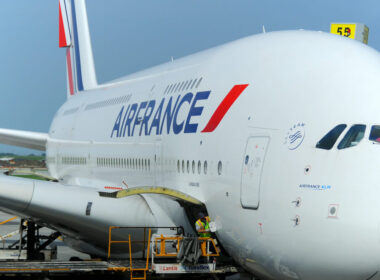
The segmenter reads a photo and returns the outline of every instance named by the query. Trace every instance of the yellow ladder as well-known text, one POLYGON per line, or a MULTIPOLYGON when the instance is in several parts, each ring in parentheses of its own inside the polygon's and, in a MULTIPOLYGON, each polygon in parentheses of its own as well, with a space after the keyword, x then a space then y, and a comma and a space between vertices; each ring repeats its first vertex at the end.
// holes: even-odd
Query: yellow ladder
MULTIPOLYGON (((132 280, 137 279, 141 279, 146 280, 146 272, 148 271, 149 267, 149 254, 150 248, 151 232, 151 228, 149 228, 148 240, 147 241, 148 244, 146 258, 146 263, 145 267, 141 268, 133 268, 132 255, 132 243, 130 234, 128 234, 128 241, 124 240, 112 240, 112 229, 123 228, 121 227, 117 227, 111 226, 109 229, 109 233, 108 254, 108 259, 110 258, 111 254, 111 245, 113 244, 128 243, 129 247, 129 267, 113 267, 109 269, 111 270, 124 272, 129 270, 130 272, 130 279, 132 280), (139 277, 133 276, 134 271, 135 272, 143 272, 143 277, 139 277)), ((144 249, 145 247, 145 229, 144 231, 144 249)), ((141 241, 137 241, 135 242, 139 242, 141 241)))

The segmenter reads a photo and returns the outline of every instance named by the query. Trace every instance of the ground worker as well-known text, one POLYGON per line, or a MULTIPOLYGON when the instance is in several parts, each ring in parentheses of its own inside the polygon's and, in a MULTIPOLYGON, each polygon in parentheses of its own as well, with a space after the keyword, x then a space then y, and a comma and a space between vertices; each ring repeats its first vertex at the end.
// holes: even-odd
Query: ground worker
MULTIPOLYGON (((205 238, 209 238, 212 236, 209 223, 210 223, 210 218, 203 213, 201 212, 199 213, 198 214, 198 219, 195 224, 196 229, 200 237, 205 238)), ((206 247, 206 243, 208 242, 201 242, 201 247, 202 255, 207 255, 208 253, 206 247)))
POLYGON ((198 219, 195 224, 196 228, 197 231, 200 237, 211 237, 210 224, 209 226, 210 220, 209 216, 207 216, 203 213, 201 212, 199 213, 198 214, 198 219))

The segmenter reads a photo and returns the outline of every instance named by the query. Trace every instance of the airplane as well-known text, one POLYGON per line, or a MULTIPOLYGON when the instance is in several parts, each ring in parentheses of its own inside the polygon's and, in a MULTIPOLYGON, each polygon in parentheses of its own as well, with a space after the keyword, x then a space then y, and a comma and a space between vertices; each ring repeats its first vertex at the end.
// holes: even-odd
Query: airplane
POLYGON ((59 46, 66 49, 67 81, 67 100, 56 113, 48 133, 0 129, 0 143, 30 148, 46 152, 46 161, 50 176, 56 178, 57 183, 0 175, 0 209, 59 231, 68 245, 77 250, 95 256, 106 257, 109 226, 151 227, 182 226, 186 232, 195 233, 192 216, 200 209, 206 211, 215 225, 217 239, 230 256, 247 271, 261 279, 379 279, 380 260, 379 177, 377 166, 380 160, 380 124, 377 120, 380 85, 380 56, 376 50, 353 40, 322 32, 298 30, 257 34, 182 58, 103 84, 97 83, 84 0, 59 0, 59 46), (135 194, 117 198, 112 196, 135 189, 135 194))

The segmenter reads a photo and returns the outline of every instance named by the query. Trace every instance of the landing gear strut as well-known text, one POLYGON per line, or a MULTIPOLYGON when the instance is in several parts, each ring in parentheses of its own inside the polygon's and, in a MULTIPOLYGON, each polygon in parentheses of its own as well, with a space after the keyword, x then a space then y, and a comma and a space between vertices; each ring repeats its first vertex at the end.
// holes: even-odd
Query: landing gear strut
POLYGON ((7 248, 11 249, 14 248, 18 248, 21 255, 21 250, 26 250, 27 256, 27 260, 39 260, 44 259, 44 255, 42 251, 46 249, 48 245, 50 245, 56 239, 60 236, 60 232, 54 232, 49 235, 43 235, 38 231, 43 227, 36 225, 33 221, 21 219, 19 233, 20 231, 20 239, 12 244, 7 248), (26 229, 26 235, 23 234, 26 229))
MULTIPOLYGON (((36 259, 37 255, 36 248, 36 226, 34 222, 28 222, 27 227, 26 241, 27 255, 27 259, 30 260, 36 259)), ((21 235, 20 233, 20 237, 21 239, 21 235)))

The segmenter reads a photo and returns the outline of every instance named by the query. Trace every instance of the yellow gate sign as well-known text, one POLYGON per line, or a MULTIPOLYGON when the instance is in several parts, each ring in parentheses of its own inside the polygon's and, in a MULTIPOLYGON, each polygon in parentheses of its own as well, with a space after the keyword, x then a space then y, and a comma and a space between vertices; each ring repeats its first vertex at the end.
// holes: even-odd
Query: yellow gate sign
POLYGON ((356 24, 348 24, 336 23, 332 23, 331 26, 330 32, 334 34, 335 34, 351 38, 352 39, 356 38, 355 37, 356 24))
POLYGON ((353 39, 360 41, 366 44, 368 43, 368 35, 369 31, 368 27, 363 24, 359 23, 331 23, 330 33, 335 34, 353 39))

